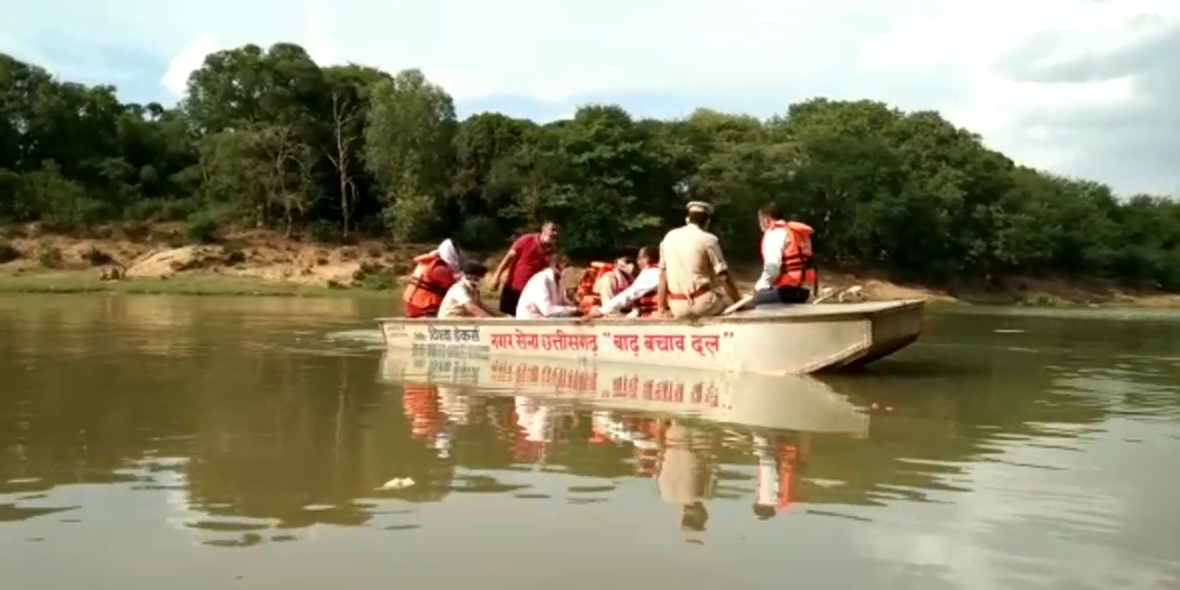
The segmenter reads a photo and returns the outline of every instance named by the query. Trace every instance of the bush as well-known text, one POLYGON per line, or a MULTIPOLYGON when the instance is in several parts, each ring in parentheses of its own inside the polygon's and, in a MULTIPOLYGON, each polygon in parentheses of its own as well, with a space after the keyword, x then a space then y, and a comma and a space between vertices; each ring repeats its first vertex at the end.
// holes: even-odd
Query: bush
POLYGON ((246 262, 246 255, 237 245, 228 245, 223 248, 223 254, 224 264, 231 266, 237 265, 246 262))
POLYGON ((17 249, 7 242, 0 242, 0 264, 2 264, 16 260, 20 258, 21 254, 17 249))
POLYGON ((93 266, 100 266, 110 264, 114 262, 114 259, 108 254, 92 246, 91 248, 82 254, 82 259, 86 261, 93 266))
POLYGON ((463 221, 455 237, 457 241, 465 250, 486 250, 500 245, 503 237, 498 225, 491 219, 481 216, 473 216, 463 221))
POLYGON ((168 222, 185 220, 197 210, 197 203, 196 199, 152 199, 136 202, 124 211, 124 217, 127 221, 150 222, 168 222))
POLYGON ((40 265, 46 268, 55 269, 61 268, 64 264, 64 258, 59 248, 49 245, 41 245, 38 250, 38 258, 40 265))
POLYGON ((184 229, 184 236, 190 240, 205 244, 209 244, 217 241, 217 232, 220 225, 217 219, 211 214, 207 212, 200 212, 189 216, 187 224, 184 229))
POLYGON ((309 224, 307 231, 313 240, 318 243, 337 243, 341 241, 342 233, 341 227, 337 224, 326 220, 317 220, 309 224))

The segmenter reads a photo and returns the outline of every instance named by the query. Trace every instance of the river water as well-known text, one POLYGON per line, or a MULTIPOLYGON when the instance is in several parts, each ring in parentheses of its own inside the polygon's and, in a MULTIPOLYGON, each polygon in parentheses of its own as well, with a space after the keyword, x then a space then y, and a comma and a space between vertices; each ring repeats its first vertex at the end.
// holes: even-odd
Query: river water
POLYGON ((863 374, 784 384, 779 392, 757 389, 710 407, 707 394, 694 400, 587 406, 575 396, 504 396, 468 387, 430 387, 412 381, 411 361, 382 355, 370 318, 393 311, 373 302, 332 299, 237 299, 59 295, 0 298, 0 586, 6 590, 426 588, 772 588, 1178 588, 1180 575, 1180 315, 1160 312, 1001 310, 931 312, 922 341, 863 374), (747 412, 716 407, 766 402, 747 412))

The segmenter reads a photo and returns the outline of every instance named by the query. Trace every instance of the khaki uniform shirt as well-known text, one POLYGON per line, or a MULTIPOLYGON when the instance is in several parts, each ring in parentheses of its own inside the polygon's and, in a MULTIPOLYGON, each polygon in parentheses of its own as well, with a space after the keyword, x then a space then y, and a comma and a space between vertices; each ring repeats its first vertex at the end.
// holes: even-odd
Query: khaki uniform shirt
POLYGON ((685 505, 710 498, 712 489, 712 475, 707 455, 710 450, 710 438, 707 432, 674 422, 665 431, 665 447, 662 452, 662 460, 657 482, 662 499, 667 503, 685 505))
POLYGON ((669 307, 675 317, 687 315, 717 315, 724 309, 724 301, 717 275, 728 270, 717 236, 692 224, 686 224, 667 233, 660 246, 660 267, 664 270, 669 294, 688 295, 704 287, 713 293, 687 301, 669 297, 669 307))

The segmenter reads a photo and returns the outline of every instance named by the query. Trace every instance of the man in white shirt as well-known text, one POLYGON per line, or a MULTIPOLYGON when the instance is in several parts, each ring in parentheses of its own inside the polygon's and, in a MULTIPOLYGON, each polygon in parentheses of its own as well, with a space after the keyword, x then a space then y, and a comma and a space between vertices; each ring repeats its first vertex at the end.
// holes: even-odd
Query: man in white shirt
POLYGON ((549 266, 531 277, 521 292, 515 317, 519 319, 538 319, 560 317, 572 317, 580 314, 579 309, 568 301, 562 288, 562 274, 569 264, 569 259, 563 253, 551 252, 548 256, 549 266))
POLYGON ((442 318, 469 317, 486 317, 494 315, 482 302, 479 285, 489 270, 483 265, 473 261, 467 261, 462 264, 462 277, 452 286, 447 291, 441 303, 437 317, 442 318))
POLYGON ((758 216, 759 227, 764 231, 761 243, 761 255, 763 262, 763 270, 755 285, 754 304, 785 303, 789 304, 804 303, 810 298, 811 291, 803 285, 813 283, 815 270, 810 266, 811 248, 809 233, 801 235, 804 241, 799 244, 791 244, 796 239, 789 227, 793 225, 811 232, 807 225, 784 221, 784 217, 779 207, 773 203, 768 203, 759 209, 758 216), (801 250, 798 246, 805 246, 808 267, 801 267, 799 259, 795 261, 796 266, 785 265, 784 252, 801 250), (796 277, 794 281, 784 281, 784 274, 796 277))
POLYGON ((591 319, 623 311, 631 307, 628 317, 638 317, 653 314, 655 304, 654 295, 658 287, 660 278, 659 259, 659 251, 657 247, 645 246, 639 250, 637 260, 640 271, 630 286, 603 303, 601 307, 592 310, 586 314, 585 319, 591 319))

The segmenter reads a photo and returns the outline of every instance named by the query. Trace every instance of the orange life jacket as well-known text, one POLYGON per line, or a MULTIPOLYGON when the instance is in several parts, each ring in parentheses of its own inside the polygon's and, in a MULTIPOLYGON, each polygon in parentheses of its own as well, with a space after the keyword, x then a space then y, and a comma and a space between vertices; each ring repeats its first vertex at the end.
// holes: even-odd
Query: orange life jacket
POLYGON ((418 264, 410 276, 409 281, 403 293, 403 302, 408 305, 432 315, 436 315, 449 288, 456 282, 453 271, 448 273, 449 280, 441 283, 435 280, 432 276, 433 272, 437 266, 441 265, 450 270, 440 257, 432 257, 418 264))
MULTIPOLYGON (((582 273, 576 291, 576 300, 579 307, 583 312, 589 311, 591 308, 602 305, 601 295, 596 291, 595 287, 599 279, 605 274, 614 272, 615 268, 612 264, 604 262, 592 262, 582 273)), ((630 285, 630 281, 624 275, 616 274, 616 293, 625 289, 630 285)))
POLYGON ((411 437, 417 440, 426 441, 432 439, 441 429, 441 424, 436 387, 427 385, 414 385, 404 385, 403 398, 403 410, 411 426, 411 437))
POLYGON ((775 503, 774 507, 776 512, 782 512, 787 511, 794 497, 792 487, 795 482, 795 466, 798 454, 797 449, 794 445, 776 442, 771 445, 771 451, 774 455, 776 467, 774 479, 768 481, 764 479, 763 474, 759 469, 757 486, 760 490, 768 488, 775 495, 775 503))
POLYGON ((793 221, 776 221, 763 235, 764 243, 770 230, 780 228, 786 229, 790 238, 787 242, 782 253, 782 265, 780 275, 772 286, 777 289, 787 287, 811 287, 813 291, 818 291, 818 277, 814 264, 812 242, 813 229, 806 224, 793 221))

